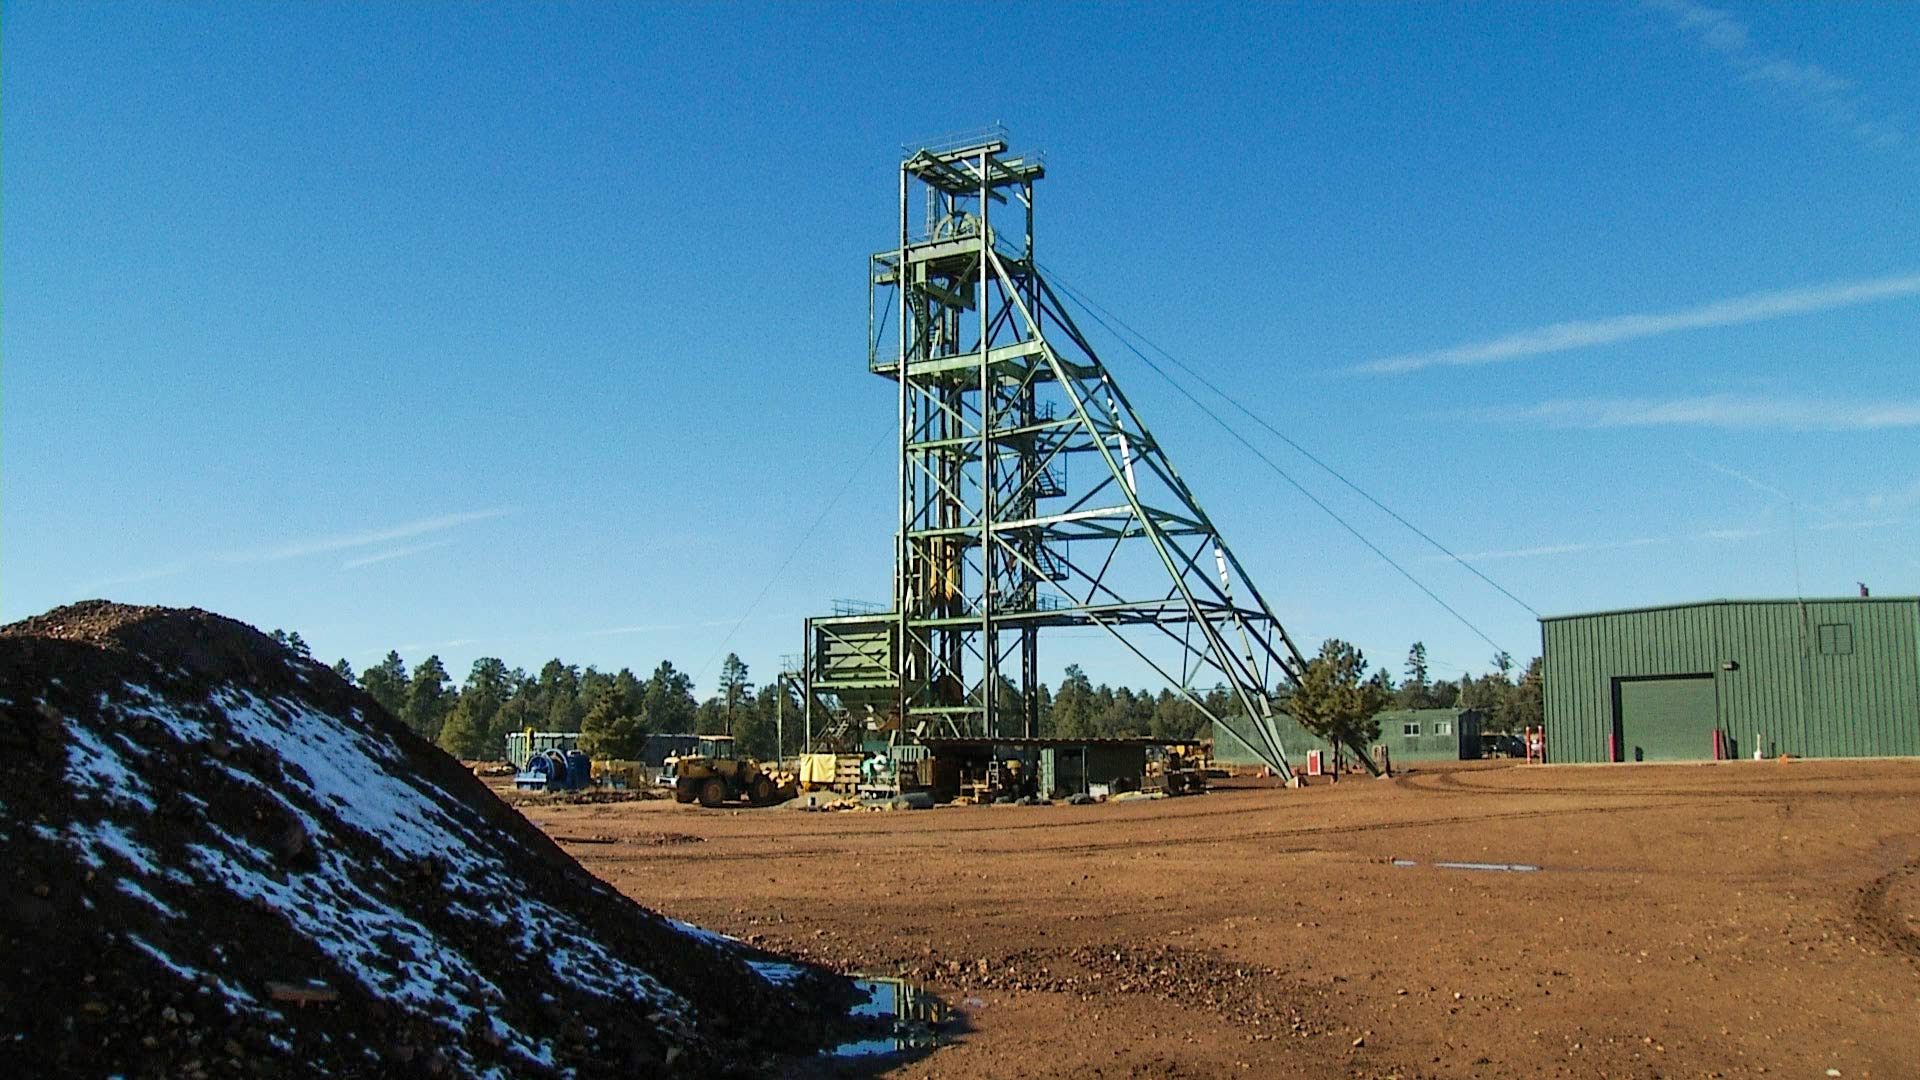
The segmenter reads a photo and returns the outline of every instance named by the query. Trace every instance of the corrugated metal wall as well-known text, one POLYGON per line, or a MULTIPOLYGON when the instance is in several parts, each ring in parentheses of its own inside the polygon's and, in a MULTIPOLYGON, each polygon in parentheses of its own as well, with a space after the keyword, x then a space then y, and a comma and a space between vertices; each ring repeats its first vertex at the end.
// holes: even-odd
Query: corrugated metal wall
MULTIPOLYGON (((1479 734, 1483 716, 1478 710, 1436 709, 1428 710, 1388 710, 1377 715, 1382 727, 1378 743, 1387 745, 1394 761, 1471 759, 1479 757, 1479 734), (1402 735, 1403 725, 1409 721, 1420 722, 1422 734, 1416 738, 1402 735), (1451 735, 1434 736, 1434 721, 1446 721, 1454 725, 1451 735)), ((1244 718, 1234 717, 1212 729, 1213 759, 1222 764, 1257 765, 1265 762, 1247 743, 1255 736, 1232 725, 1246 725, 1244 718)), ((1309 734, 1288 715, 1276 713, 1275 728, 1292 768, 1304 771, 1307 751, 1328 749, 1325 741, 1309 734)))
POLYGON ((1479 738, 1481 715, 1476 709, 1422 709, 1418 710, 1388 710, 1376 715, 1381 730, 1376 742, 1387 746, 1394 762, 1473 759, 1479 757, 1479 738), (1403 733, 1409 723, 1418 724, 1420 735, 1410 736, 1403 733), (1451 728, 1447 734, 1436 734, 1436 725, 1444 722, 1451 728))
POLYGON ((1739 755, 1784 752, 1808 756, 1920 755, 1920 601, 1909 597, 1802 601, 1725 601, 1679 607, 1542 619, 1545 710, 1551 759, 1559 761, 1606 761, 1616 717, 1616 681, 1622 678, 1710 674, 1716 687, 1718 723, 1739 755))
MULTIPOLYGON (((1261 765, 1267 763, 1261 753, 1253 748, 1258 737, 1245 717, 1231 716, 1212 726, 1213 759, 1221 764, 1244 765, 1261 765)), ((1303 768, 1307 750, 1325 748, 1325 742, 1310 735, 1285 713, 1275 713, 1273 726, 1291 767, 1297 770, 1303 768)))

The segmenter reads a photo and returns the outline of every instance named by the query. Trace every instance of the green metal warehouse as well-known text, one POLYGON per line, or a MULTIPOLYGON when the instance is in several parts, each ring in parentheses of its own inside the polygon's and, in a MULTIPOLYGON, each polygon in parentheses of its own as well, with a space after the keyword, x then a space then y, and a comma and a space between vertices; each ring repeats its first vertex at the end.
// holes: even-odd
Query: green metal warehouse
POLYGON ((1549 760, 1562 762, 1669 761, 1785 754, 1824 757, 1920 754, 1920 597, 1718 601, 1542 618, 1545 725, 1549 760))

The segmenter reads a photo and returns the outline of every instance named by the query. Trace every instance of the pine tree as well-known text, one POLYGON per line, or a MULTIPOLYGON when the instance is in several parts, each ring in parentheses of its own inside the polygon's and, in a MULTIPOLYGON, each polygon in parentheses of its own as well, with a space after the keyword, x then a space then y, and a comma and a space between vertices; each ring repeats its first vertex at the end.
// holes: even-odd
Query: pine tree
POLYGON ((705 735, 715 735, 728 734, 727 728, 729 724, 725 702, 720 696, 716 695, 698 705, 692 717, 694 733, 705 735))
POLYGON ((1096 693, 1087 677, 1078 665, 1068 665, 1058 692, 1053 696, 1051 712, 1053 736, 1059 738, 1084 738, 1094 736, 1097 730, 1098 711, 1096 693))
POLYGON ((1384 679, 1366 677, 1367 662, 1359 649, 1339 639, 1327 639, 1316 659, 1310 660, 1290 701, 1290 713, 1305 729, 1338 747, 1349 747, 1364 756, 1367 745, 1379 737, 1377 714, 1390 700, 1384 679))
POLYGON ((435 654, 422 662, 416 669, 407 689, 403 718, 410 728, 422 737, 431 740, 436 739, 451 707, 448 691, 448 676, 443 664, 435 654))
POLYGON ((723 703, 726 732, 731 733, 740 701, 751 694, 751 684, 748 679, 748 666, 735 653, 728 653, 721 665, 719 676, 719 691, 723 703))
POLYGON ((474 705, 475 697, 463 693, 442 725, 436 741, 440 747, 455 757, 465 760, 487 759, 487 726, 474 705))
POLYGON ((635 676, 629 668, 622 667, 613 678, 613 688, 620 698, 622 710, 637 717, 644 715, 645 695, 645 684, 635 676))
POLYGON ((1197 736, 1203 724, 1202 713, 1183 695, 1170 689, 1162 691, 1155 701, 1149 732, 1153 737, 1171 739, 1189 739, 1197 736))
POLYGON ((691 693, 691 678, 676 670, 670 661, 662 661, 644 685, 644 716, 648 730, 664 733, 684 734, 693 732, 697 705, 691 693))
POLYGON ((582 718, 580 748, 592 756, 622 759, 639 758, 647 733, 640 717, 626 711, 620 694, 610 684, 597 693, 582 718))
POLYGON ((311 651, 298 632, 289 633, 281 629, 277 628, 270 632, 269 637, 277 644, 286 649, 301 659, 311 659, 311 651))
POLYGON ((537 684, 523 676, 519 681, 513 694, 506 700, 495 714, 486 737, 486 744, 493 749, 488 752, 505 757, 505 736, 511 733, 537 727, 536 721, 539 717, 537 684))
POLYGON ((1542 726, 1544 721, 1543 668, 1541 657, 1535 657, 1528 665, 1518 682, 1495 708, 1489 720, 1487 730, 1502 733, 1522 731, 1531 726, 1542 726))
POLYGON ((740 755, 764 761, 773 761, 777 756, 773 717, 759 708, 760 700, 750 699, 737 709, 734 724, 737 751, 740 755))
POLYGON ((542 714, 539 723, 545 730, 562 731, 577 731, 584 709, 580 697, 581 676, 579 669, 556 658, 547 662, 540 672, 538 684, 542 714))
POLYGON ((461 758, 494 760, 504 756, 503 732, 497 731, 497 719, 512 688, 508 671, 500 659, 487 657, 476 660, 441 729, 437 740, 443 749, 461 758))
POLYGON ((409 679, 406 666, 397 652, 391 650, 381 663, 363 672, 359 680, 363 689, 390 714, 396 718, 401 718, 405 712, 408 693, 409 679))
POLYGON ((1403 708, 1418 709, 1431 707, 1433 700, 1433 689, 1429 684, 1429 671, 1426 646, 1416 640, 1410 648, 1404 670, 1407 677, 1396 693, 1396 704, 1403 708))

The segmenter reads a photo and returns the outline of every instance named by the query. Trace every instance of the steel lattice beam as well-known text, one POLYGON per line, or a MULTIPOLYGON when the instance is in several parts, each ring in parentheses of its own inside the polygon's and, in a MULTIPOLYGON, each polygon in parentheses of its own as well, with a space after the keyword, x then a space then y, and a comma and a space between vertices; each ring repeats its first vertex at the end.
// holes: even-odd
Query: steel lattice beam
POLYGON ((1046 629, 1084 625, 1107 631, 1216 723, 1238 720, 1282 775, 1290 769, 1272 729, 1272 694, 1305 666, 1280 622, 1039 269, 1033 257, 1034 183, 1045 174, 1040 162, 1008 155, 1003 138, 943 149, 915 149, 901 164, 898 245, 870 260, 869 369, 897 383, 899 520, 891 610, 883 613, 808 621, 808 701, 888 730, 973 738, 1035 736, 1038 636, 1046 629), (1202 696, 1201 678, 1228 687, 1238 716, 1217 716, 1202 696), (1023 709, 1015 716, 999 700, 1002 682, 1017 689, 1023 709), (890 325, 895 339, 890 350, 875 331, 890 325))

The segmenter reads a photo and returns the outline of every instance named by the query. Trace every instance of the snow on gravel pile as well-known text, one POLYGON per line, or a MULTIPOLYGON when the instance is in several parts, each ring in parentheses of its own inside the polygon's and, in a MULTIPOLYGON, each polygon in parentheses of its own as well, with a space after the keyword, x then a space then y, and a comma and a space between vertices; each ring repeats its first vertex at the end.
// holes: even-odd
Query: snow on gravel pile
POLYGON ((7 1053, 38 1071, 141 1075, 641 1075, 775 1072, 830 1037, 851 992, 843 981, 641 909, 586 873, 461 768, 324 668, 298 660, 252 629, 206 613, 94 603, 61 609, 0 631, 0 849, 5 851, 0 1008, 7 1053))

